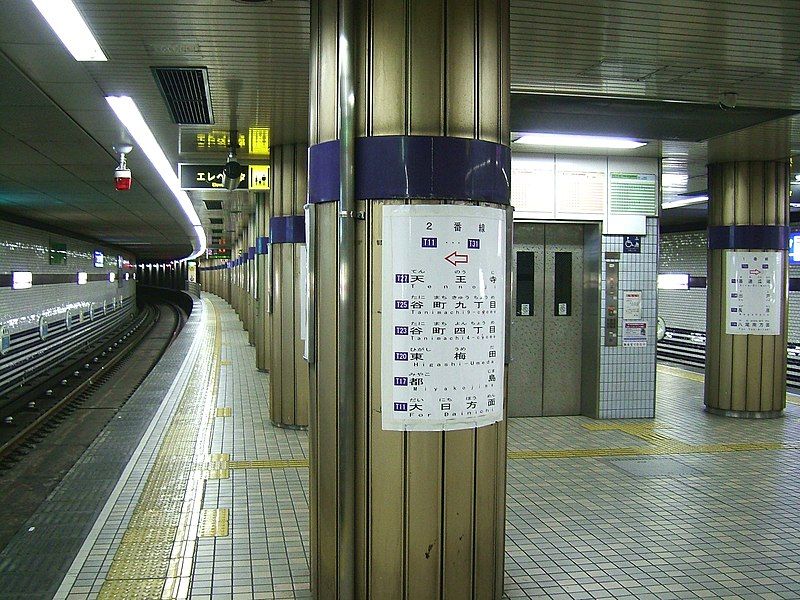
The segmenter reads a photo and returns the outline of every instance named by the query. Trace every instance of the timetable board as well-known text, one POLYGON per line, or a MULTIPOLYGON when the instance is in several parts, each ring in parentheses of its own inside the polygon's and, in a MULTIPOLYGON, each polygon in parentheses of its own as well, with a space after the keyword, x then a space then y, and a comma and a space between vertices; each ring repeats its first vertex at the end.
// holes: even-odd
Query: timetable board
POLYGON ((489 425, 503 419, 506 293, 506 210, 501 208, 455 205, 387 205, 383 207, 382 274, 382 426, 384 430, 431 431, 467 429, 489 425))

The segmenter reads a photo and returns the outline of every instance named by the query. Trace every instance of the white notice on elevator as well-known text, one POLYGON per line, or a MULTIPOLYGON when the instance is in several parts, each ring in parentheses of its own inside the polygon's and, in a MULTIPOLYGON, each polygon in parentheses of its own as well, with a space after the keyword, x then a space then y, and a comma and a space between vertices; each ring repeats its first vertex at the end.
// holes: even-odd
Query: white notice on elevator
POLYGON ((782 309, 783 253, 778 251, 757 251, 727 250, 726 255, 726 333, 736 335, 779 335, 782 309))
POLYGON ((505 352, 506 242, 506 212, 505 208, 445 205, 385 205, 383 209, 382 274, 382 427, 386 430, 440 431, 481 427, 502 420, 505 352))

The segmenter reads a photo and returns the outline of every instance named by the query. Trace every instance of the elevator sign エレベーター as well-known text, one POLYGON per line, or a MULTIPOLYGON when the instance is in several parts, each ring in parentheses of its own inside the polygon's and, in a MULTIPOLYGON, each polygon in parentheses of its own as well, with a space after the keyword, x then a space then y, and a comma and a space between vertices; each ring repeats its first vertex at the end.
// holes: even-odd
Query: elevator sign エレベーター
POLYGON ((382 273, 382 426, 384 430, 435 431, 474 428, 492 424, 503 419, 506 289, 506 212, 503 208, 445 205, 388 205, 383 207, 382 273))

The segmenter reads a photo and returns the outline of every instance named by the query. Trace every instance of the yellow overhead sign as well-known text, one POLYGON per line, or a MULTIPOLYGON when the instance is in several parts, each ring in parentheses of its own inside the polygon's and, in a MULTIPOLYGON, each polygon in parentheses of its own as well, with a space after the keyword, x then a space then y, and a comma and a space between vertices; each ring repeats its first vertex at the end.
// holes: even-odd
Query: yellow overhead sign
POLYGON ((252 191, 255 190, 269 190, 269 175, 270 165, 250 165, 248 168, 248 189, 252 191))
POLYGON ((263 156, 269 156, 270 152, 270 141, 269 128, 265 127, 252 127, 248 129, 248 143, 249 141, 248 153, 252 155, 263 156))

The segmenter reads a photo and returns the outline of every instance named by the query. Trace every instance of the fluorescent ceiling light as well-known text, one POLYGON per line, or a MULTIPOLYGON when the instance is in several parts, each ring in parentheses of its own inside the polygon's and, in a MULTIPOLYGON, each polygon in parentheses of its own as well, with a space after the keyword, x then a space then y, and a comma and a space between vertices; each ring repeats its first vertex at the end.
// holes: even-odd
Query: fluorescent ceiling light
POLYGON ((134 101, 129 96, 107 96, 106 100, 119 119, 125 126, 161 177, 176 199, 180 207, 194 228, 197 243, 192 254, 187 258, 191 259, 201 255, 206 250, 206 237, 199 218, 187 193, 181 189, 180 182, 171 164, 146 123, 134 101))
POLYGON ((647 142, 626 138, 599 136, 542 133, 528 133, 523 135, 514 142, 525 145, 550 146, 580 148, 625 149, 632 149, 644 146, 647 142))
POLYGON ((697 196, 692 196, 675 200, 670 201, 662 203, 662 208, 663 210, 687 206, 696 204, 700 204, 708 201, 708 195, 699 195, 697 196))
POLYGON ((116 274, 113 272, 109 272, 109 282, 113 283, 116 279, 116 274))
POLYGON ((85 272, 78 272, 77 275, 77 284, 80 285, 84 285, 87 283, 88 279, 88 274, 85 272))
POLYGON ((88 26, 71 0, 31 0, 64 45, 77 61, 108 61, 106 57, 88 26))

